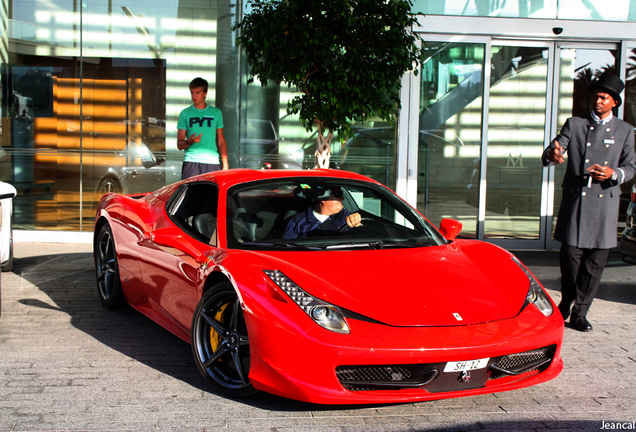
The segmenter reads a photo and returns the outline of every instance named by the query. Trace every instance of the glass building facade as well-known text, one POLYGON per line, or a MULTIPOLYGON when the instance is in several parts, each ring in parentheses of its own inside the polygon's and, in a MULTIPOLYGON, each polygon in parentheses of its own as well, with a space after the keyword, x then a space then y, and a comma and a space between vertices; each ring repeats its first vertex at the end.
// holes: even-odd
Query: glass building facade
MULTIPOLYGON (((151 191, 180 179, 183 153, 176 148, 178 112, 191 104, 188 85, 194 77, 204 77, 210 84, 207 101, 222 110, 231 168, 313 168, 316 136, 306 132, 297 119, 285 113, 293 88, 247 84, 247 69, 231 27, 249 7, 249 2, 222 0, 162 0, 129 2, 113 0, 3 0, 0 39, 1 104, 0 109, 0 180, 13 184, 19 192, 14 201, 14 229, 32 232, 81 232, 90 238, 96 206, 104 192, 134 193, 151 191)), ((636 1, 616 0, 609 9, 598 0, 414 0, 413 11, 422 13, 417 31, 424 37, 424 58, 419 75, 407 74, 403 79, 401 115, 397 126, 378 120, 355 126, 355 136, 333 142, 331 165, 371 176, 396 191, 437 225, 443 217, 458 218, 464 225, 463 237, 483 239, 510 247, 551 248, 551 233, 559 203, 562 167, 545 169, 538 158, 567 117, 588 111, 587 82, 602 71, 613 71, 627 82, 624 104, 617 114, 633 124, 636 118, 636 37, 631 30, 636 20, 636 1)))

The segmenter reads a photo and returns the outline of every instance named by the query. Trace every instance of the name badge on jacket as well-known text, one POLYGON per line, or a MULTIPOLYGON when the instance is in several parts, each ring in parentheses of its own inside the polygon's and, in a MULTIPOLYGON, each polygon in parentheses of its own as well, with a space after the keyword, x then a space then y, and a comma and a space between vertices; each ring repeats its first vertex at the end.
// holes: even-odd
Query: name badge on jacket
POLYGON ((613 139, 604 139, 603 142, 605 144, 615 144, 615 140, 613 139))

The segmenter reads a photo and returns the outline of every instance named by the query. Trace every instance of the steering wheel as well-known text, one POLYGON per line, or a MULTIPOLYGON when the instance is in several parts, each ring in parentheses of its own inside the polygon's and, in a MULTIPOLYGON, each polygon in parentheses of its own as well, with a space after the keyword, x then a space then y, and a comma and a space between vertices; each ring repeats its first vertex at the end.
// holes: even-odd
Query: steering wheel
POLYGON ((345 224, 338 229, 338 233, 344 233, 348 232, 347 230, 363 226, 362 222, 366 222, 375 220, 374 219, 369 217, 361 217, 360 224, 356 226, 352 227, 348 227, 350 226, 345 222, 345 224))

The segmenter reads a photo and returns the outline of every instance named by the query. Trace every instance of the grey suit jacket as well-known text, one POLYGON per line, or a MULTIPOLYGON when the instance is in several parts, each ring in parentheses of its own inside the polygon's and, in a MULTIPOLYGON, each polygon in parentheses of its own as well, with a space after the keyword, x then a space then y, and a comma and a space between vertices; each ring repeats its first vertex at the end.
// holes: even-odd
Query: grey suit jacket
MULTIPOLYGON (((596 123, 589 114, 584 116, 569 118, 556 139, 567 154, 567 166, 562 185, 563 195, 557 221, 554 238, 562 243, 582 248, 592 248, 608 249, 616 246, 620 192, 620 184, 632 179, 636 171, 634 143, 634 127, 615 117, 604 125, 596 123), (596 181, 590 178, 588 168, 595 164, 610 166, 617 172, 617 180, 596 181)), ((548 166, 547 153, 554 146, 553 141, 543 154, 543 164, 548 166)))

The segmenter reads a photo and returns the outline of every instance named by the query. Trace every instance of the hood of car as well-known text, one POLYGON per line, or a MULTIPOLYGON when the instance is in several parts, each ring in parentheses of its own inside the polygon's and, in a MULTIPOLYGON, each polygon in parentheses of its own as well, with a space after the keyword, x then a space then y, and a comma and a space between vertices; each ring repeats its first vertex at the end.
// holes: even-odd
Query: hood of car
POLYGON ((277 269, 311 295, 345 309, 392 326, 441 326, 464 325, 487 322, 514 317, 519 313, 528 292, 529 284, 528 278, 513 260, 508 252, 496 246, 476 241, 457 241, 447 245, 417 248, 372 250, 299 252, 269 252, 265 258, 272 266, 271 270, 277 269))

